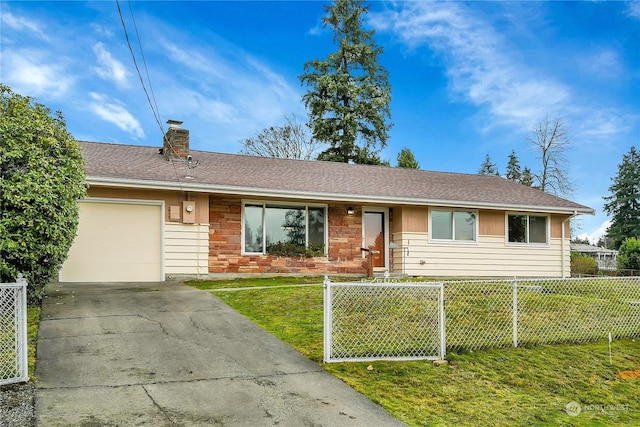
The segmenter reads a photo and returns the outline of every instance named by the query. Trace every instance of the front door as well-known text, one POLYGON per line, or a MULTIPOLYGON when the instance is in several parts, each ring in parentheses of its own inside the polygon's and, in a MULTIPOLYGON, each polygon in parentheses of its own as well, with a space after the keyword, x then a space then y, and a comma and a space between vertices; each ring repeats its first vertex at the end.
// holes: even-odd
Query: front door
POLYGON ((364 211, 364 233, 365 247, 369 248, 373 246, 372 250, 375 252, 372 254, 373 268, 385 268, 386 264, 385 241, 386 241, 385 230, 385 214, 381 211, 364 211))

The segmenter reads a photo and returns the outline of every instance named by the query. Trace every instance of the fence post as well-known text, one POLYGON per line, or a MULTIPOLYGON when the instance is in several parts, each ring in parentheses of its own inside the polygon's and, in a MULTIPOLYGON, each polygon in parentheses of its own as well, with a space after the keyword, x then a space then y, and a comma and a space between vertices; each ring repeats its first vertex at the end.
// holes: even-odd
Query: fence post
POLYGON ((444 303, 444 283, 440 283, 439 294, 439 303, 440 337, 440 359, 444 360, 446 357, 446 323, 444 303))
POLYGON ((28 365, 28 359, 27 328, 27 279, 23 277, 19 273, 16 283, 21 286, 19 305, 19 310, 21 319, 18 324, 20 329, 19 334, 19 338, 21 343, 20 362, 21 370, 23 373, 21 380, 25 382, 29 380, 28 365))
POLYGON ((514 276, 513 287, 513 346, 517 348, 518 346, 518 283, 516 278, 514 276))
POLYGON ((324 341, 323 358, 325 363, 329 363, 331 356, 331 347, 332 325, 332 312, 331 289, 331 283, 328 277, 329 276, 325 276, 323 283, 324 291, 324 326, 323 324, 324 341))

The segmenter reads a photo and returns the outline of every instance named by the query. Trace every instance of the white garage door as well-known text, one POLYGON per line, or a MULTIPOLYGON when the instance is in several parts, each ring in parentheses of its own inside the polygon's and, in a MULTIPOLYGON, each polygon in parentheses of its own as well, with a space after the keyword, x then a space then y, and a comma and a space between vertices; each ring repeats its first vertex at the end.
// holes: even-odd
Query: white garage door
POLYGON ((112 282, 135 281, 164 281, 162 246, 162 204, 103 201, 82 201, 80 205, 80 213, 77 235, 60 274, 60 282, 112 282))

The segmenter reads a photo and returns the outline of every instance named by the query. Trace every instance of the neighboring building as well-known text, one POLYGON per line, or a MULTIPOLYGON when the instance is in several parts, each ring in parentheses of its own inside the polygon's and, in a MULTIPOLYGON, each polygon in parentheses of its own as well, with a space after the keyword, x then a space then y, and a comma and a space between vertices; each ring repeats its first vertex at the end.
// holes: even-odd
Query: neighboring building
POLYGON ((609 270, 607 271, 617 270, 617 257, 618 251, 604 248, 587 244, 583 244, 571 243, 570 245, 572 254, 574 252, 589 256, 595 259, 600 270, 609 270))
POLYGON ((189 132, 172 121, 163 148, 82 142, 89 196, 81 202, 78 234, 60 274, 60 281, 157 281, 169 276, 205 276, 232 273, 367 274, 367 262, 362 247, 374 247, 374 270, 420 276, 474 277, 521 276, 569 276, 569 220, 577 214, 593 214, 593 209, 499 177, 313 161, 288 160, 189 150, 189 132), (283 241, 320 247, 326 255, 309 258, 268 255, 270 245, 283 241))

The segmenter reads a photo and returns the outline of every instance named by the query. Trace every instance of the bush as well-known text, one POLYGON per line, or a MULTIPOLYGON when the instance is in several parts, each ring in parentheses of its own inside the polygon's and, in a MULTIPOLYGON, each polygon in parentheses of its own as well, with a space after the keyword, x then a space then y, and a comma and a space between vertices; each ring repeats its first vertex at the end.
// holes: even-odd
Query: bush
POLYGON ((0 84, 0 282, 14 282, 20 272, 27 279, 29 300, 36 303, 42 298, 42 289, 47 282, 56 276, 67 255, 76 233, 79 213, 78 201, 86 194, 83 161, 79 145, 66 129, 66 124, 60 111, 53 115, 49 109, 31 98, 13 93, 9 87, 0 84))
POLYGON ((324 245, 315 245, 309 242, 309 247, 305 249, 305 246, 287 242, 278 242, 267 247, 267 254, 275 256, 292 257, 303 257, 307 258, 324 256, 324 245))
POLYGON ((572 276, 574 275, 578 276, 588 274, 594 275, 598 273, 599 268, 597 262, 594 258, 584 254, 578 253, 571 253, 571 259, 570 263, 572 276))
POLYGON ((621 270, 640 270, 640 239, 632 238, 626 238, 622 244, 619 250, 617 259, 618 261, 618 268, 621 270))

